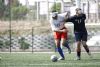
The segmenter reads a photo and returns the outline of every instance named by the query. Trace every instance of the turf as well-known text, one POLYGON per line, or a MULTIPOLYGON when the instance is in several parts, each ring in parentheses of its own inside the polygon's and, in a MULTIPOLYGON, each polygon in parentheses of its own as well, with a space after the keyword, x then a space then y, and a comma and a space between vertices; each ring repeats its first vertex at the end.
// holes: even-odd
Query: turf
POLYGON ((93 54, 93 58, 90 58, 86 53, 82 53, 82 60, 76 61, 78 60, 75 60, 76 53, 75 55, 75 53, 69 54, 65 53, 66 58, 67 59, 63 61, 53 62, 50 60, 50 56, 55 54, 59 57, 60 56, 56 53, 0 53, 0 55, 2 58, 0 61, 0 67, 100 67, 100 54, 98 53, 93 54))

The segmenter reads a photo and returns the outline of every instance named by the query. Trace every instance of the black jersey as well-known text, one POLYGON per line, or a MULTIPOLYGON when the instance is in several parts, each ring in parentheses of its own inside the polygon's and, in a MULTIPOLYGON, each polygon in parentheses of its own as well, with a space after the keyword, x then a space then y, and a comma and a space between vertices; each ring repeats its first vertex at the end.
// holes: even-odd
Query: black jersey
POLYGON ((87 32, 85 25, 85 23, 86 15, 84 14, 79 14, 81 15, 76 16, 78 15, 75 15, 71 17, 70 17, 65 21, 68 22, 72 22, 74 25, 74 32, 87 32))

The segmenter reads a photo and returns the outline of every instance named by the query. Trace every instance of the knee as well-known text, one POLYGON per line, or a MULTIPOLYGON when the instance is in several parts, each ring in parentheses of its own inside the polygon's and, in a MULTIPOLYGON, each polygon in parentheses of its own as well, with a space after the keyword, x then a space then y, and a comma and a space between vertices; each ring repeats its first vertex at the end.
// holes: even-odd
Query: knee
POLYGON ((77 45, 81 45, 81 44, 80 40, 78 43, 77 41, 77 45))
POLYGON ((77 42, 77 50, 80 50, 81 46, 81 42, 77 42))
POLYGON ((55 40, 56 47, 60 47, 60 40, 55 40))
POLYGON ((82 43, 83 47, 87 46, 86 42, 83 41, 82 43))
POLYGON ((66 40, 62 40, 61 43, 61 45, 65 46, 66 44, 66 40))
POLYGON ((56 47, 60 47, 60 42, 57 42, 56 45, 56 47))
POLYGON ((67 44, 65 43, 61 43, 61 45, 65 46, 67 44))
POLYGON ((60 44, 58 43, 57 42, 56 47, 60 47, 60 44))
POLYGON ((83 44, 83 47, 87 47, 87 45, 85 44, 83 44))

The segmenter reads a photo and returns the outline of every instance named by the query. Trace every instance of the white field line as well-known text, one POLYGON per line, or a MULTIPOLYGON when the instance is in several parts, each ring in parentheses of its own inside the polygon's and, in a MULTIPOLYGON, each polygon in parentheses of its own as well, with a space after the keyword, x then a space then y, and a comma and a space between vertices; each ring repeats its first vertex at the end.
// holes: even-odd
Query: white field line
POLYGON ((55 61, 55 64, 30 64, 28 65, 40 66, 45 66, 58 65, 72 65, 70 66, 77 65, 85 65, 83 66, 90 65, 100 65, 100 62, 94 62, 96 63, 93 62, 89 63, 91 62, 87 63, 56 63, 55 61))
MULTIPOLYGON (((76 65, 85 66, 90 65, 94 65, 98 66, 99 65, 100 67, 100 62, 95 62, 83 63, 63 63, 51 62, 53 63, 49 63, 37 64, 27 64, 17 65, 20 66, 53 66, 57 65, 55 66, 64 65, 72 65, 70 66, 76 65)), ((7 63, 4 65, 10 66, 14 66, 15 65, 16 67, 16 64, 7 64, 7 63)), ((0 66, 3 65, 5 64, 0 64, 0 66)))
MULTIPOLYGON (((33 53, 31 52, 0 52, 1 53, 33 53)), ((32 52, 34 53, 38 53, 36 54, 40 53, 44 53, 51 54, 56 52, 32 52)), ((93 53, 100 53, 100 52, 90 52, 93 53)), ((75 52, 70 52, 73 53, 77 53, 75 52)), ((69 52, 65 52, 63 53, 67 53, 69 52)), ((81 53, 85 53, 87 52, 83 52, 81 53)))

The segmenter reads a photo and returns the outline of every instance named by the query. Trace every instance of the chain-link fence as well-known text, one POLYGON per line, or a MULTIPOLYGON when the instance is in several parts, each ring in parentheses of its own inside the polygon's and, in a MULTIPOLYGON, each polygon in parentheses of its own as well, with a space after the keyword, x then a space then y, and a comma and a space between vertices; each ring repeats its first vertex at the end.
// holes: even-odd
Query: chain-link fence
MULTIPOLYGON (((29 29, 25 27, 28 27, 28 25, 24 25, 20 26, 21 25, 16 25, 16 26, 11 28, 14 28, 11 31, 11 45, 10 42, 10 36, 8 28, 7 30, 5 30, 1 31, 0 36, 0 51, 5 52, 24 52, 22 51, 29 52, 38 52, 36 51, 43 52, 48 52, 55 51, 55 46, 53 34, 49 25, 45 24, 47 25, 38 26, 29 28, 29 29), (20 28, 15 28, 18 27, 20 28)), ((90 39, 94 36, 100 35, 100 25, 93 25, 95 24, 91 25, 89 24, 90 25, 86 25, 88 30, 88 40, 90 39)), ((73 25, 68 24, 67 27, 69 31, 68 34, 68 41, 70 46, 73 52, 74 50, 75 52, 75 42, 73 30, 73 25)), ((93 43, 95 44, 91 46, 90 44, 90 48, 93 48, 90 50, 96 51, 98 50, 99 51, 100 44, 97 45, 97 43, 93 43)), ((19 23, 21 23, 20 21, 19 23)), ((98 40, 97 42, 99 42, 98 40)), ((64 47, 63 49, 65 49, 64 47)), ((25 21, 24 22, 25 24, 25 21)))
MULTIPOLYGON (((60 0, 56 1, 55 0, 53 1, 50 0, 46 1, 47 0, 36 1, 24 0, 21 3, 21 0, 8 0, 4 2, 5 1, 1 0, 0 13, 0 51, 13 52, 20 52, 22 51, 31 52, 40 51, 38 52, 45 51, 55 51, 55 45, 53 35, 50 26, 49 21, 50 11, 51 13, 52 9, 57 9, 61 14, 61 8, 62 2, 60 0), (31 3, 32 5, 29 4, 31 3)), ((83 7, 84 11, 87 15, 87 23, 90 23, 87 27, 89 35, 89 39, 93 38, 92 37, 100 34, 100 27, 99 20, 98 15, 99 17, 99 11, 98 13, 94 11, 97 11, 97 9, 88 8, 91 6, 92 2, 91 3, 86 1, 87 2, 82 2, 83 7), (99 24, 94 24, 97 23, 99 24), (91 16, 92 14, 93 16, 91 16), (90 18, 92 17, 92 19, 90 18), (91 12, 92 11, 94 12, 91 12)), ((70 46, 73 52, 75 49, 75 41, 73 31, 73 26, 68 24, 68 26, 67 26, 69 30, 68 41, 70 46)), ((65 2, 65 4, 69 4, 64 6, 65 8, 65 12, 68 9, 72 9, 75 5, 74 1, 70 1, 70 0, 67 2, 65 2)), ((95 45, 92 46, 92 50, 99 50, 100 44, 96 46, 95 45), (94 46, 96 47, 94 48, 93 48, 94 46)), ((93 2, 93 4, 97 4, 97 2, 93 2)), ((95 44, 97 44, 96 42, 95 44)))

